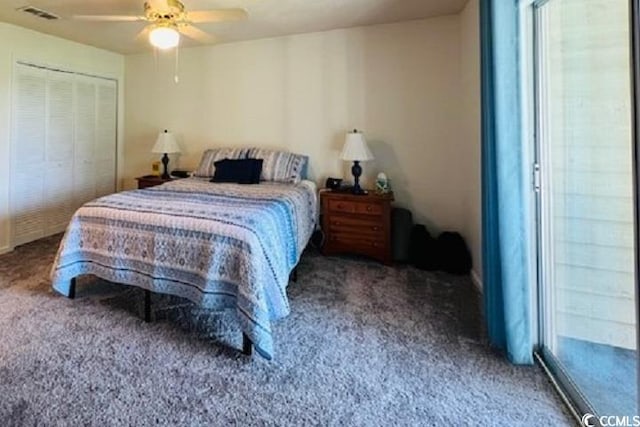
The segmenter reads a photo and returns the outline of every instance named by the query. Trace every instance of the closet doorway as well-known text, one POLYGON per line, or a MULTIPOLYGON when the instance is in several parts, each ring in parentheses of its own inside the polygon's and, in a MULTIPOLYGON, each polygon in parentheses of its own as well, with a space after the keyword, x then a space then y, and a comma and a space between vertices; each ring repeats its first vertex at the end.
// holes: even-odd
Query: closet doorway
POLYGON ((64 231, 73 213, 84 203, 93 199, 116 191, 117 145, 117 81, 109 79, 21 62, 14 64, 14 74, 12 90, 12 107, 10 181, 11 247, 64 231))

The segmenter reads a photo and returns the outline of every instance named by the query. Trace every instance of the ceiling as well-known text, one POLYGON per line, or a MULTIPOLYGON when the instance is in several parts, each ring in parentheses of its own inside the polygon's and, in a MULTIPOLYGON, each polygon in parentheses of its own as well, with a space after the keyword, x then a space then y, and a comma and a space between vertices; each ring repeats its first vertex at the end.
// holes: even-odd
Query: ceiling
MULTIPOLYGON (((182 0, 187 10, 240 7, 247 10, 249 17, 246 21, 219 23, 197 24, 198 27, 214 35, 219 43, 254 39, 367 25, 387 23, 458 13, 463 7, 467 0, 182 0)), ((143 0, 0 0, 0 20, 12 24, 123 54, 144 52, 152 49, 144 38, 134 39, 146 24, 142 22, 107 23, 101 22, 84 22, 71 19, 74 14, 92 14, 143 15, 143 0), (60 16, 60 20, 49 21, 15 10, 27 5, 36 7, 60 16)), ((188 47, 200 45, 183 37, 182 46, 188 47)))

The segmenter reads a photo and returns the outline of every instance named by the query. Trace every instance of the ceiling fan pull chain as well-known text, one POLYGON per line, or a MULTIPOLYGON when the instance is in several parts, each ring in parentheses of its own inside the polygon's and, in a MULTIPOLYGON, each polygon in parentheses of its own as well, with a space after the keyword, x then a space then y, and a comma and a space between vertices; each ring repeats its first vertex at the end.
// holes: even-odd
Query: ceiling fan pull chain
POLYGON ((177 44, 175 51, 175 67, 174 80, 177 85, 179 82, 179 78, 178 74, 179 72, 179 50, 180 46, 178 45, 177 44))
POLYGON ((154 55, 154 63, 156 72, 157 72, 159 68, 158 53, 158 47, 157 49, 154 45, 153 49, 154 55))

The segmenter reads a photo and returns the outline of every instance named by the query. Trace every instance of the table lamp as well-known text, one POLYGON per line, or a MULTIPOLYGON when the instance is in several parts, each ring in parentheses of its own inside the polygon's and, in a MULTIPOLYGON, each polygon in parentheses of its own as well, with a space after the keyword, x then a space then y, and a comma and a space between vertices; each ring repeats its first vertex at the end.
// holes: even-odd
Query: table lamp
POLYGON ((348 161, 353 161, 353 165, 351 171, 354 177, 354 185, 352 191, 353 194, 361 195, 368 194, 359 186, 359 179, 362 173, 361 161, 367 161, 375 159, 368 147, 363 134, 354 129, 353 132, 346 133, 345 143, 341 155, 341 159, 348 161))
POLYGON ((162 175, 162 179, 170 179, 170 176, 168 172, 168 167, 169 159, 168 154, 177 153, 181 152, 174 135, 166 130, 165 130, 159 134, 155 144, 152 149, 152 153, 163 153, 162 162, 164 166, 164 171, 162 175))

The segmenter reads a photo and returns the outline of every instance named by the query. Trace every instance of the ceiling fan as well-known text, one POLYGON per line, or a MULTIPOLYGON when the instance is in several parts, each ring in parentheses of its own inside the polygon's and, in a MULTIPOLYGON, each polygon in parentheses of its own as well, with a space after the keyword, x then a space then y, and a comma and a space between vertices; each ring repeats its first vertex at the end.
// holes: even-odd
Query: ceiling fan
POLYGON ((247 18, 247 13, 244 9, 236 8, 187 11, 183 3, 178 0, 146 0, 144 4, 144 16, 122 15, 75 15, 74 19, 94 21, 115 22, 134 22, 145 21, 150 23, 138 34, 137 38, 143 38, 148 36, 149 42, 154 46, 160 49, 169 49, 177 46, 180 40, 180 34, 202 43, 209 43, 216 41, 214 37, 193 25, 195 23, 218 22, 242 20, 247 18))

